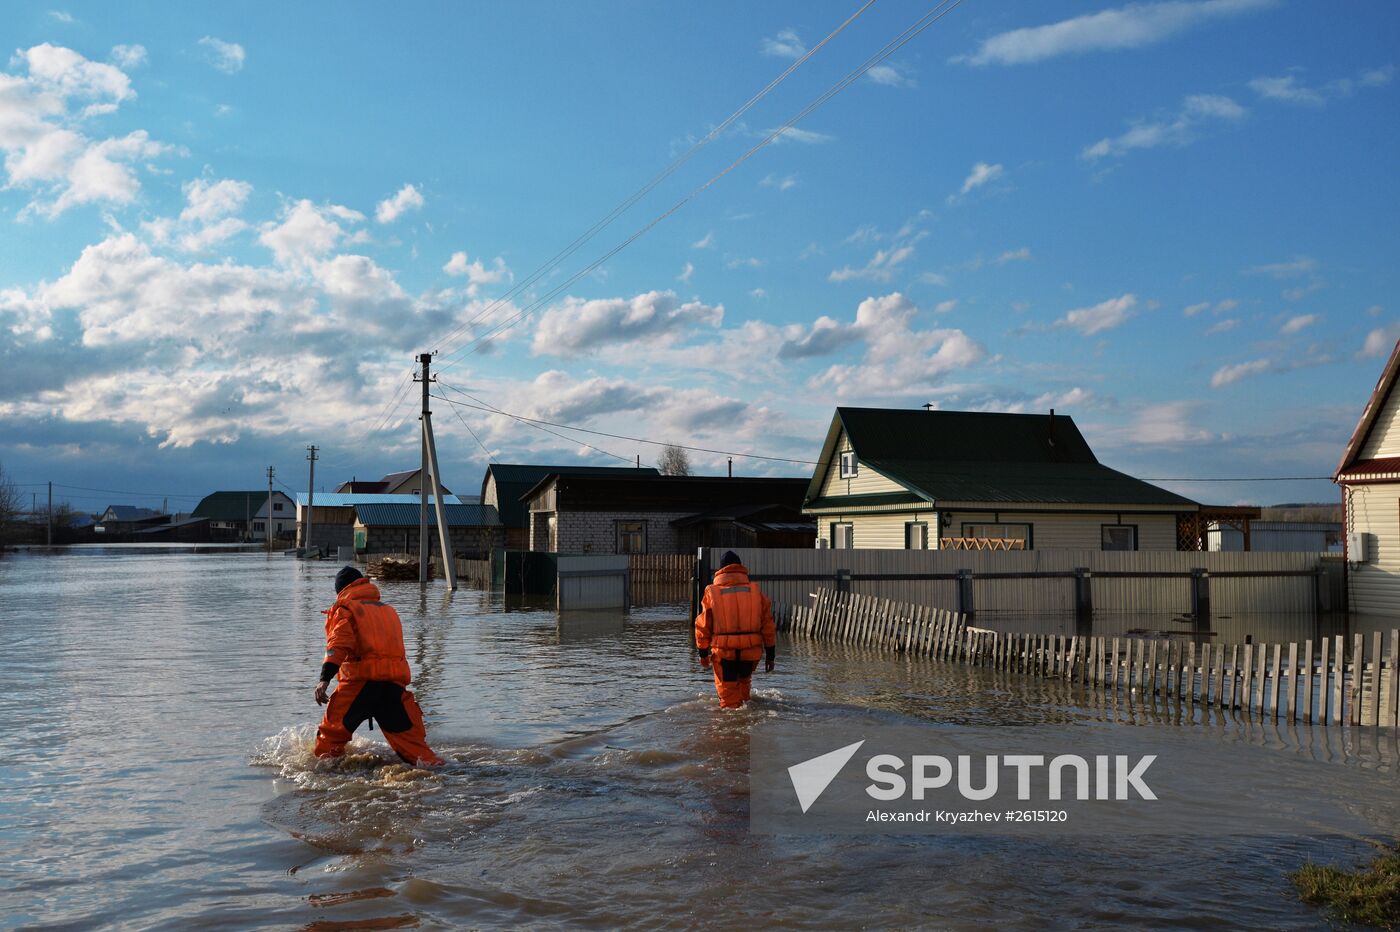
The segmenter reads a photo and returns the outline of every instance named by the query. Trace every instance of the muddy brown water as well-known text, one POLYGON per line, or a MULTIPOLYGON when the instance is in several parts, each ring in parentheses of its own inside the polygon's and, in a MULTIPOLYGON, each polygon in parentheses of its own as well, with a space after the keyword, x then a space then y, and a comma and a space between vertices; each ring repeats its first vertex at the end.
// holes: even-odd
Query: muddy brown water
MULTIPOLYGON (((756 700, 746 711, 721 713, 689 649, 683 605, 560 620, 549 611, 509 611, 489 594, 386 582, 383 596, 400 610, 431 742, 450 765, 434 774, 392 763, 378 732, 361 733, 344 759, 318 763, 307 750, 319 711, 312 701, 335 565, 248 554, 93 548, 0 557, 0 608, 6 652, 0 710, 6 741, 0 753, 0 925, 81 928, 701 927, 723 924, 811 928, 924 927, 1071 928, 1088 927, 1313 928, 1322 920, 1293 895, 1284 873, 1308 859, 1356 861, 1371 851, 1360 838, 1224 837, 1058 839, 762 836, 748 833, 748 733, 757 722, 1026 724, 1190 729, 1198 741, 1246 741, 1272 750, 1279 769, 1302 756, 1374 775, 1372 808, 1399 802, 1393 752, 1384 742, 1225 723, 1172 724, 1157 713, 1086 708, 1062 685, 805 642, 780 642, 779 671, 756 679, 756 700)), ((1260 805, 1307 811, 1309 800, 1273 793, 1263 773, 1254 795, 1260 805)))

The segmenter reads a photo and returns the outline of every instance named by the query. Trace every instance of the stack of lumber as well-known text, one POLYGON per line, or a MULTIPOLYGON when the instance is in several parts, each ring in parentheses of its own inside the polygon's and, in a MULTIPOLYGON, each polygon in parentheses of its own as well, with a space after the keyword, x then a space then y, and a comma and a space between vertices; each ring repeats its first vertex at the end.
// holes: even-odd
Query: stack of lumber
MULTIPOLYGON (((386 580, 417 580, 419 576, 419 564, 417 558, 409 556, 386 556, 378 559, 371 559, 368 564, 368 573, 370 577, 386 580)), ((433 563, 429 562, 429 575, 432 576, 435 570, 433 563)))

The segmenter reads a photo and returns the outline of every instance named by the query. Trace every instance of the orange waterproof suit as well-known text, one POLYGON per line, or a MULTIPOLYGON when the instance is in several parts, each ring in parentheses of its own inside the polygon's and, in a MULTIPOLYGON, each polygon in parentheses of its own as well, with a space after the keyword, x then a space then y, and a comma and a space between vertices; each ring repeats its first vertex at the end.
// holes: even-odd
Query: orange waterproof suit
POLYGON ((315 752, 318 757, 339 756, 361 722, 377 720, 390 747, 408 764, 439 765, 443 763, 427 744, 421 711, 412 693, 405 688, 412 678, 405 652, 401 623, 396 611, 380 600, 380 594, 373 582, 362 576, 341 590, 334 605, 325 612, 326 651, 324 671, 336 667, 337 688, 331 696, 316 736, 315 752))
POLYGON ((748 577, 748 571, 742 564, 732 563, 716 571, 713 583, 706 587, 695 623, 695 643, 703 662, 712 667, 716 690, 723 708, 739 708, 750 698, 751 678, 759 659, 766 656, 770 671, 775 653, 776 633, 770 601, 748 577))

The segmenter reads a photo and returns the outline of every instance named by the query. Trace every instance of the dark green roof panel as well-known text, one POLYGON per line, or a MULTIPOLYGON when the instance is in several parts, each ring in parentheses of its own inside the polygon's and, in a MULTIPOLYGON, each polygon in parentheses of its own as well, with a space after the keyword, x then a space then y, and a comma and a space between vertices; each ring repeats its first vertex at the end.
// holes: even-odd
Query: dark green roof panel
POLYGON ((853 447, 862 461, 897 459, 936 462, 1098 463, 1096 458, 1071 418, 1064 416, 970 412, 837 407, 837 414, 853 447))

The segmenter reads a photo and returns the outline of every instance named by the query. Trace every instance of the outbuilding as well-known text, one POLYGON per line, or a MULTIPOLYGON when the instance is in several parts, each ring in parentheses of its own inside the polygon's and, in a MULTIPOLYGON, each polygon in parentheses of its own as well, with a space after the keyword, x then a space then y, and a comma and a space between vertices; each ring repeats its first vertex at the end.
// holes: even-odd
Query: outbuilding
MULTIPOLYGON (((420 508, 418 504, 400 503, 370 503, 354 505, 353 546, 358 556, 392 553, 417 554, 419 550, 420 508)), ((502 543, 501 522, 494 506, 447 504, 444 508, 450 543, 455 557, 483 559, 502 543)), ((437 530, 436 510, 430 506, 427 516, 430 538, 429 555, 441 552, 437 530)))

